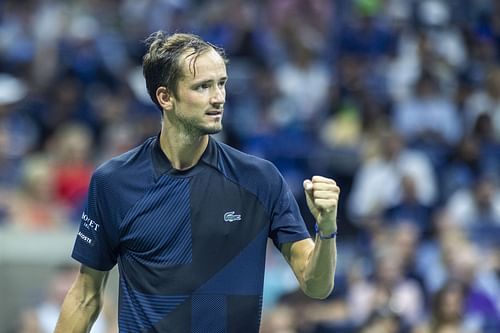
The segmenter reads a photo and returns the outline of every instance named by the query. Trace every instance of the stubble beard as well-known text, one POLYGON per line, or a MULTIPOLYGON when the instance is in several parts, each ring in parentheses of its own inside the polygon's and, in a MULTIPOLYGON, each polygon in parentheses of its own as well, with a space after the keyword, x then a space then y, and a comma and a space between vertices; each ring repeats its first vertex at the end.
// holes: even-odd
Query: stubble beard
POLYGON ((202 124, 200 124, 194 120, 185 118, 179 117, 179 125, 187 136, 194 138, 200 137, 206 135, 210 135, 219 133, 222 129, 222 123, 213 124, 213 126, 209 126, 202 124))

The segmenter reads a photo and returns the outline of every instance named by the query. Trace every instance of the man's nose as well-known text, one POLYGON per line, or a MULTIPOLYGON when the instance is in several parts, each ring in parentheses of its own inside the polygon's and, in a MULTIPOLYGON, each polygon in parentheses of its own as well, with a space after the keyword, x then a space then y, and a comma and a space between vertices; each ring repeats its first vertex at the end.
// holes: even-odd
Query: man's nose
POLYGON ((211 99, 211 104, 216 105, 220 105, 224 103, 225 101, 225 88, 223 87, 216 87, 213 95, 211 99))

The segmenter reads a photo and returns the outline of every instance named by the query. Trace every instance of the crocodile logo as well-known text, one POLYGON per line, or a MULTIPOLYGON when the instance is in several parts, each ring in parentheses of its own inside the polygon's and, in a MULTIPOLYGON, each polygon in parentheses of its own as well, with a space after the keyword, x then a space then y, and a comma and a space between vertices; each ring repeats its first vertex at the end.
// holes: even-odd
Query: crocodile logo
POLYGON ((240 221, 241 219, 241 215, 237 214, 235 214, 235 211, 229 211, 224 214, 224 221, 229 222, 240 221))

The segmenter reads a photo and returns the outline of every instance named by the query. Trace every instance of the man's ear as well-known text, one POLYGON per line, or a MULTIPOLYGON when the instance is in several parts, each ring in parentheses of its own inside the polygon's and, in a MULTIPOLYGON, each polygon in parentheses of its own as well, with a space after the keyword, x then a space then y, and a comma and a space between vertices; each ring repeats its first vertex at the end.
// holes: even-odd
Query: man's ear
POLYGON ((158 102, 163 110, 169 111, 173 108, 172 97, 172 95, 166 87, 162 86, 161 86, 157 88, 156 93, 156 97, 158 102))

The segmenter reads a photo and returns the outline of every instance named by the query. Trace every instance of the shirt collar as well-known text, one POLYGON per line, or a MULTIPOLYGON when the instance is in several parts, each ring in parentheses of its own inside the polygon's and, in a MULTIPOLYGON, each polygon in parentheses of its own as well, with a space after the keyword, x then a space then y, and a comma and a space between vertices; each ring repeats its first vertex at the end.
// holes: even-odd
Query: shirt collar
POLYGON ((186 170, 178 170, 172 167, 171 163, 167 157, 162 150, 160 144, 160 133, 155 138, 153 144, 152 155, 153 163, 157 177, 165 173, 168 173, 172 175, 189 175, 196 170, 199 165, 204 164, 217 168, 217 153, 216 140, 209 136, 208 144, 199 161, 196 165, 186 170))

